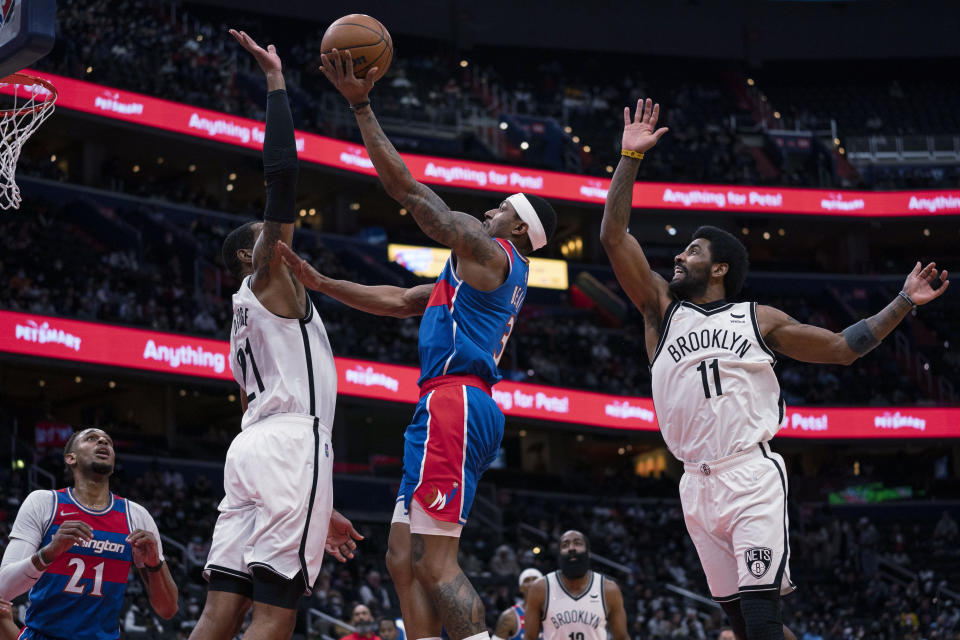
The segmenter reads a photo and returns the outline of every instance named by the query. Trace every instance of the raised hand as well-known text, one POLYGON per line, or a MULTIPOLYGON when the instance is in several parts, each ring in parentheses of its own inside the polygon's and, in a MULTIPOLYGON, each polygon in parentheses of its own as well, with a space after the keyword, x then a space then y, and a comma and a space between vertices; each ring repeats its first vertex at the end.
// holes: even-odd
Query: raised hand
POLYGON ((93 536, 93 530, 91 526, 83 521, 75 520, 63 522, 53 536, 50 543, 43 548, 43 556, 48 563, 52 563, 59 556, 77 544, 83 544, 90 541, 93 536))
POLYGON ((357 548, 356 542, 364 539, 363 535, 356 531, 351 522, 340 513, 334 510, 331 515, 325 547, 326 553, 342 563, 354 557, 353 551, 357 548))
POLYGON ((152 533, 142 529, 137 529, 128 535, 126 539, 132 545, 132 558, 136 567, 146 566, 155 566, 160 563, 158 544, 156 538, 152 533))
POLYGON ((352 105, 366 101, 369 93, 372 89, 379 71, 379 67, 371 67, 363 79, 355 77, 351 51, 347 50, 342 52, 334 48, 329 54, 321 54, 322 65, 320 69, 322 72, 334 86, 347 100, 352 105))
POLYGON ((261 69, 266 74, 282 72, 282 64, 274 45, 268 45, 266 50, 259 45, 247 34, 243 31, 238 31, 231 28, 228 32, 234 37, 241 46, 253 55, 261 69))
POLYGON ((947 270, 938 273, 935 263, 930 263, 921 270, 921 262, 918 261, 904 283, 903 290, 913 301, 917 305, 923 305, 935 299, 944 293, 949 285, 948 274, 947 270), (931 286, 938 279, 941 284, 936 290, 931 286))
POLYGON ((644 105, 644 99, 638 100, 634 118, 631 123, 629 106, 624 108, 624 130, 622 140, 622 148, 642 153, 656 145, 659 140, 669 129, 666 127, 656 128, 660 110, 659 104, 654 104, 651 99, 647 98, 644 105))

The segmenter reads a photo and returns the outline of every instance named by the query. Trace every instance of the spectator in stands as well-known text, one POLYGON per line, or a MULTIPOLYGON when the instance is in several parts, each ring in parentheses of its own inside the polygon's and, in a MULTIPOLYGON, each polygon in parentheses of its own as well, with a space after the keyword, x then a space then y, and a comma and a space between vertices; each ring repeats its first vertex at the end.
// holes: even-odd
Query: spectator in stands
POLYGON ((953 520, 948 511, 944 511, 934 530, 934 538, 946 542, 952 542, 957 538, 958 532, 958 526, 955 520, 953 520))
POLYGON ((395 618, 381 618, 378 623, 378 634, 381 640, 405 640, 405 635, 398 629, 395 618))
POLYGON ((496 550, 490 562, 490 569, 494 575, 504 577, 516 577, 519 573, 519 567, 516 558, 515 552, 511 546, 505 544, 499 546, 496 550))
POLYGON ((340 639, 342 640, 382 640, 376 634, 377 626, 371 613, 370 608, 363 604, 358 604, 353 607, 350 623, 356 630, 340 639))
POLYGON ((365 577, 365 582, 359 587, 358 594, 361 602, 369 607, 378 609, 381 611, 387 611, 391 609, 391 604, 390 597, 388 592, 381 583, 381 574, 375 570, 370 570, 365 577))

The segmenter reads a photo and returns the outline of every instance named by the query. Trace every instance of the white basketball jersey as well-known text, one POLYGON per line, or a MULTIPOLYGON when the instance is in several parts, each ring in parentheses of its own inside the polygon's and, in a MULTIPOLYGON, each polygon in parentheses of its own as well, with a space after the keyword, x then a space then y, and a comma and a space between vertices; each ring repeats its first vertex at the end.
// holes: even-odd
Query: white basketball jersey
POLYGON ((252 276, 247 276, 233 297, 233 316, 230 365, 235 379, 247 395, 248 407, 242 418, 241 428, 245 428, 267 417, 281 413, 294 413, 315 416, 326 428, 332 428, 337 390, 337 374, 332 352, 324 326, 311 300, 304 319, 291 319, 278 316, 265 308, 251 289, 252 276))
POLYGON ((780 428, 785 409, 773 366, 776 361, 774 354, 763 342, 756 315, 756 302, 726 303, 705 308, 687 301, 674 301, 667 311, 651 369, 653 398, 658 421, 665 443, 674 456, 685 462, 701 462, 717 460, 771 439, 780 428))
POLYGON ((607 615, 604 591, 604 575, 591 571, 589 587, 581 596, 575 597, 566 591, 561 582, 557 571, 546 575, 547 588, 545 613, 542 623, 543 640, 607 640, 607 615))

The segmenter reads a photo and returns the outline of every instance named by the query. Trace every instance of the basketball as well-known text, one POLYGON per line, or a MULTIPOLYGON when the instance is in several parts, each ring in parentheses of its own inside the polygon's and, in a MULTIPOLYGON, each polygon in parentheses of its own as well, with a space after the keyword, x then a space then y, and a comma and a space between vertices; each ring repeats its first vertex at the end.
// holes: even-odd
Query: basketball
POLYGON ((321 43, 321 53, 329 53, 335 48, 341 51, 350 50, 353 60, 355 77, 363 78, 369 69, 376 66, 380 77, 384 76, 390 66, 393 55, 393 46, 391 36, 383 25, 377 19, 365 14, 350 14, 333 22, 324 33, 321 43))

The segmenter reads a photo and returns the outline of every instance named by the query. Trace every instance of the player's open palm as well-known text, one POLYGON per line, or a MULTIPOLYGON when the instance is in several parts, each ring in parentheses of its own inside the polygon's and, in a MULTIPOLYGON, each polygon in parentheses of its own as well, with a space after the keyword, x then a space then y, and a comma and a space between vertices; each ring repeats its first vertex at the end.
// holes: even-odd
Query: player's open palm
POLYGON ((303 259, 286 244, 282 240, 278 240, 276 244, 276 250, 285 264, 290 270, 293 275, 308 289, 317 290, 321 289, 324 276, 320 273, 305 260, 303 259))
POLYGON ((922 305, 935 299, 945 292, 949 284, 948 270, 938 271, 934 262, 921 269, 921 262, 918 261, 904 283, 903 290, 913 301, 917 305, 922 305), (935 281, 940 281, 940 286, 934 290, 933 285, 935 281))
POLYGON ((378 67, 373 67, 367 71, 364 78, 355 77, 352 55, 349 50, 341 51, 334 49, 329 53, 321 55, 322 66, 319 68, 322 72, 334 86, 348 101, 352 105, 366 101, 369 93, 372 89, 379 71, 378 67))
POLYGON ((354 557, 353 551, 357 548, 356 541, 362 540, 363 536, 355 530, 352 524, 345 516, 334 510, 329 523, 327 538, 325 542, 325 552, 342 563, 354 557))
POLYGON ((261 69, 266 74, 272 72, 280 72, 282 69, 282 63, 274 45, 270 45, 265 49, 259 45, 247 34, 243 31, 238 31, 230 28, 229 32, 237 41, 241 46, 253 55, 261 69))
POLYGON ((638 100, 635 115, 631 122, 629 106, 624 108, 624 129, 621 148, 642 153, 656 145, 659 140, 669 129, 665 127, 657 128, 657 123, 659 118, 660 108, 658 103, 654 104, 652 100, 648 98, 638 100))

